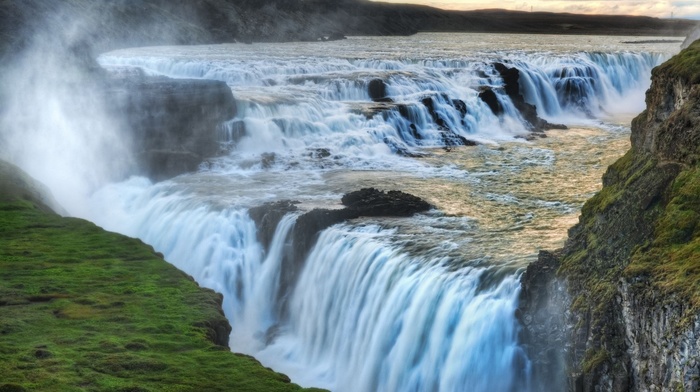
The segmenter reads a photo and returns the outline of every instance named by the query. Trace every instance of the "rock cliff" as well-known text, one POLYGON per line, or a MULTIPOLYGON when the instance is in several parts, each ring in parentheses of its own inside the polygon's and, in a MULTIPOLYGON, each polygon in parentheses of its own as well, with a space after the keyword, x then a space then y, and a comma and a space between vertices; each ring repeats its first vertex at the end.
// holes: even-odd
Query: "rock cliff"
POLYGON ((134 146, 139 169, 144 174, 156 180, 160 180, 190 171, 194 171, 205 158, 215 156, 219 151, 217 128, 221 123, 234 117, 236 113, 236 104, 230 88, 224 82, 209 80, 186 80, 144 75, 138 71, 131 71, 111 74, 105 82, 107 99, 116 117, 125 122, 134 146))
POLYGON ((700 40, 653 71, 652 84, 647 93, 647 109, 632 121, 631 150, 607 169, 603 177, 603 189, 584 205, 578 224, 571 229, 565 247, 555 253, 543 252, 523 276, 521 302, 518 316, 523 326, 522 341, 526 346, 534 365, 533 388, 546 391, 551 382, 560 382, 561 388, 576 391, 652 391, 665 390, 694 391, 700 389, 700 166, 700 40))

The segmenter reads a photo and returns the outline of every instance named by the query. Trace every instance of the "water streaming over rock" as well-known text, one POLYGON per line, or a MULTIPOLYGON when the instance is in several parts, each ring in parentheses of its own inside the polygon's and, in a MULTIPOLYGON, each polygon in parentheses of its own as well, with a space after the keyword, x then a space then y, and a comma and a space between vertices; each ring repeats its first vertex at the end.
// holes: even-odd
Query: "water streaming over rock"
POLYGON ((105 187, 92 197, 93 220, 111 229, 144 239, 199 282, 224 294, 224 309, 233 326, 231 349, 254 355, 265 364, 290 375, 295 382, 340 391, 489 391, 528 390, 529 362, 518 345, 517 303, 519 273, 541 247, 559 244, 582 202, 596 189, 601 169, 626 147, 626 129, 607 117, 640 110, 651 70, 668 53, 648 51, 620 51, 609 38, 601 38, 593 45, 573 36, 554 43, 527 43, 517 36, 419 34, 415 37, 355 38, 336 43, 261 44, 131 49, 101 56, 103 66, 139 66, 147 72, 182 78, 212 78, 228 82, 239 105, 236 117, 219 127, 224 156, 210 159, 198 172, 155 184, 141 177, 105 187), (404 190, 426 198, 438 209, 412 218, 361 218, 322 230, 309 254, 299 261, 303 267, 291 289, 280 292, 282 265, 291 261, 296 217, 314 207, 337 208, 341 194, 367 186, 404 190), (530 143, 518 138, 528 135, 529 125, 507 92, 496 63, 520 70, 519 91, 543 118, 575 127, 530 143), (267 201, 298 199, 300 211, 286 215, 278 225, 268 248, 260 243, 248 209, 267 201), (502 113, 496 113, 478 94, 493 90, 502 113), (454 148, 468 140, 485 143, 477 147, 454 148), (576 46, 592 45, 585 53, 576 46))

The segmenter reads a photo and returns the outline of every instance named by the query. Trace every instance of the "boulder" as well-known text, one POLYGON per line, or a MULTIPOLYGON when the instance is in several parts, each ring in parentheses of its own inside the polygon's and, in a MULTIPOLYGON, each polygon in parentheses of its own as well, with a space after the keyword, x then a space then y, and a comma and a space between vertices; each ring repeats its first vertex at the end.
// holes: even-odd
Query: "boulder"
POLYGON ((345 194, 340 201, 349 209, 355 210, 359 216, 410 216, 416 213, 426 211, 430 209, 431 205, 422 199, 410 194, 399 191, 391 191, 385 192, 372 188, 363 188, 363 189, 345 194))
POLYGON ((393 102, 393 100, 387 96, 386 83, 381 79, 372 79, 368 85, 368 92, 370 97, 372 101, 377 102, 393 102))
POLYGON ((502 114, 504 110, 502 105, 498 99, 497 96, 491 88, 485 88, 480 92, 478 96, 483 102, 487 104, 493 113, 497 116, 502 114))
POLYGON ((141 172, 155 180, 162 180, 189 171, 195 170, 204 159, 218 154, 220 149, 218 137, 220 124, 236 116, 236 104, 230 88, 224 82, 208 80, 190 80, 151 76, 136 72, 119 72, 110 74, 105 82, 106 99, 111 103, 111 107, 117 117, 124 119, 125 125, 135 146, 141 172))

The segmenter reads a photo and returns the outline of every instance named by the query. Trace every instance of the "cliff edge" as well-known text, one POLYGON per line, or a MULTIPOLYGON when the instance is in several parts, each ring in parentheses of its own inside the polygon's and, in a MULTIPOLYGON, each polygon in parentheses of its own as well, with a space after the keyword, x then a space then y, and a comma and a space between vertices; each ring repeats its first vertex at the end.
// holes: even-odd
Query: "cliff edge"
POLYGON ((50 390, 123 391, 300 391, 299 386, 289 382, 288 377, 265 368, 251 357, 230 353, 228 346, 230 327, 221 309, 222 295, 200 287, 188 276, 163 260, 153 249, 139 240, 108 232, 85 220, 61 217, 48 209, 50 198, 37 183, 15 166, 0 161, 0 337, 0 375, 0 391, 50 390))
POLYGON ((669 61, 653 70, 651 87, 646 95, 647 109, 632 121, 631 149, 608 169, 603 178, 603 189, 583 206, 578 224, 571 228, 564 248, 555 252, 543 252, 523 276, 519 318, 523 326, 522 341, 533 360, 533 390, 548 390, 554 381, 570 391, 694 391, 700 389, 700 212, 700 41, 696 41, 669 61))

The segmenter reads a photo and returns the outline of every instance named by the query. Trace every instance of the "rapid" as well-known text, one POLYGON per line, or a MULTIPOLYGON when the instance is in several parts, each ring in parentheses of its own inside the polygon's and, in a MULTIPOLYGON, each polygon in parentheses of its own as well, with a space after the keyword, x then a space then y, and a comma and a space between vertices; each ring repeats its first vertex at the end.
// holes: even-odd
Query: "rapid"
POLYGON ((137 67, 149 74, 225 81, 234 92, 238 115, 218 128, 222 155, 208 159, 198 171, 155 184, 140 176, 103 186, 90 196, 85 217, 110 230, 141 238, 204 286, 225 294, 223 308, 232 326, 231 350, 251 355, 300 384, 338 391, 465 391, 528 391, 530 362, 518 342, 519 276, 540 250, 560 247, 583 202, 599 189, 601 172, 629 147, 629 120, 643 108, 652 68, 668 58, 674 49, 668 44, 623 44, 625 37, 423 34, 408 37, 353 37, 337 42, 240 44, 135 48, 106 53, 98 59, 104 68, 137 67), (365 187, 405 191, 428 200, 436 209, 408 218, 359 218, 322 230, 304 261, 299 277, 290 286, 281 284, 297 216, 314 208, 339 208, 342 194, 365 187), (548 130, 546 139, 533 134, 507 94, 494 62, 519 69, 521 94, 547 122, 567 124, 569 130, 548 130), (269 246, 261 243, 248 210, 268 201, 297 200, 301 211, 288 214, 279 222, 269 246), (494 92, 503 111, 498 116, 478 95, 487 89, 494 92), (385 98, 372 100, 369 85, 381 79, 385 98), (460 146, 464 140, 476 142, 477 146, 460 146))

